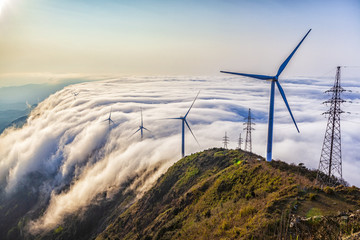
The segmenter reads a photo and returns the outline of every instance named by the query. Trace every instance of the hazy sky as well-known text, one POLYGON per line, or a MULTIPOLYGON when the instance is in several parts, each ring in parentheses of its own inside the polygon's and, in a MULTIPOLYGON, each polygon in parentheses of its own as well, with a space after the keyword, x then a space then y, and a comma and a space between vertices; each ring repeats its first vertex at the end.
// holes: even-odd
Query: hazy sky
POLYGON ((1 85, 10 85, 6 77, 13 74, 43 73, 60 74, 80 73, 97 74, 164 75, 218 75, 220 70, 246 71, 270 74, 275 73, 278 67, 309 29, 313 29, 285 71, 283 76, 318 76, 337 65, 360 65, 360 0, 319 0, 291 1, 279 0, 271 1, 259 0, 255 1, 227 0, 170 1, 160 0, 51 0, 0 0, 1 13, 0 18, 0 75, 1 85))

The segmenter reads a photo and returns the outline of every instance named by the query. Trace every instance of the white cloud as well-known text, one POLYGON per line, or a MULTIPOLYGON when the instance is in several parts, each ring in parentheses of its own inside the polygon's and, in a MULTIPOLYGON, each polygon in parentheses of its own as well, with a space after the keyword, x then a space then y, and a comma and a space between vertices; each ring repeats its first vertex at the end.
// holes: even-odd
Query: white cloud
MULTIPOLYGON (((22 129, 8 129, 0 137, 0 179, 10 194, 25 179, 28 173, 37 171, 51 177, 41 187, 52 189, 49 193, 50 202, 43 216, 31 223, 32 232, 41 231, 57 226, 69 214, 86 209, 101 193, 111 194, 130 178, 139 175, 138 181, 142 182, 142 186, 136 189, 140 194, 149 188, 160 175, 180 157, 181 132, 179 120, 164 120, 164 118, 184 116, 199 89, 201 91, 199 98, 188 116, 188 121, 201 146, 198 146, 188 130, 186 130, 186 154, 217 146, 222 146, 222 138, 226 130, 231 142, 228 146, 235 149, 240 131, 245 136, 243 122, 249 108, 252 109, 256 124, 252 135, 254 152, 264 156, 266 148, 269 83, 264 81, 249 80, 235 77, 217 78, 197 78, 179 77, 175 78, 157 77, 146 77, 83 83, 70 86, 52 95, 33 110, 27 124, 22 129), (144 125, 152 132, 144 132, 145 140, 141 142, 138 134, 131 136, 137 129, 140 123, 140 107, 143 107, 144 125), (150 171, 155 165, 158 170, 150 178, 141 178, 141 172, 150 171), (109 126, 105 120, 109 114, 112 107, 112 118, 115 123, 109 126), (74 99, 72 92, 75 89, 81 93, 74 99)), ((322 93, 328 86, 312 84, 308 86, 299 80, 287 80, 282 84, 301 132, 298 134, 278 92, 276 98, 273 158, 296 163, 304 162, 309 168, 317 168, 327 120, 319 114, 326 109, 321 103, 326 97, 322 93)), ((360 181, 356 174, 360 169, 360 160, 354 147, 360 144, 359 131, 356 125, 343 125, 343 141, 344 177, 352 184, 360 186, 360 181)))

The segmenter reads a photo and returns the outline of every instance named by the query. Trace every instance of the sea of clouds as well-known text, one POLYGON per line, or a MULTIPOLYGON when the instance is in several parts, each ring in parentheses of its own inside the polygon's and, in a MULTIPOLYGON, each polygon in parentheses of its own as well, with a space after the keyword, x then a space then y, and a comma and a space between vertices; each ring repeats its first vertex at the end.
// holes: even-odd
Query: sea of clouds
MULTIPOLYGON (((250 107, 256 124, 252 133, 253 152, 264 156, 266 151, 268 110, 270 83, 264 81, 224 76, 226 77, 133 77, 106 79, 102 81, 82 83, 69 86, 51 95, 37 106, 31 113, 26 124, 20 129, 9 128, 0 137, 0 184, 8 194, 12 194, 19 184, 23 184, 30 173, 36 172, 49 177, 40 187, 50 199, 46 210, 41 217, 32 221, 29 226, 31 231, 35 233, 56 227, 70 214, 81 211, 94 202, 99 194, 106 194, 110 197, 130 178, 137 176, 142 183, 130 186, 140 195, 150 188, 160 175, 181 157, 181 121, 168 119, 183 116, 188 110, 198 91, 202 91, 186 119, 200 143, 200 147, 187 129, 185 150, 187 155, 205 149, 222 146, 222 138, 226 132, 230 139, 229 148, 236 148, 239 134, 245 138, 243 123, 250 107), (140 142, 140 133, 132 135, 140 126, 140 106, 143 110, 144 125, 150 132, 144 131, 144 140, 140 142), (112 109, 111 117, 115 124, 109 124, 107 120, 112 109), (80 92, 75 98, 73 92, 80 92)), ((327 120, 321 113, 328 109, 321 103, 331 96, 322 93, 333 85, 333 78, 313 79, 300 78, 281 81, 301 133, 298 134, 280 95, 276 89, 273 158, 296 164, 302 162, 309 168, 318 168, 319 161, 327 120)), ((354 91, 344 96, 354 102, 344 104, 344 110, 353 114, 343 114, 342 128, 343 176, 351 184, 360 186, 360 157, 358 147, 360 143, 359 112, 360 85, 354 80, 349 80, 345 83, 354 91)))

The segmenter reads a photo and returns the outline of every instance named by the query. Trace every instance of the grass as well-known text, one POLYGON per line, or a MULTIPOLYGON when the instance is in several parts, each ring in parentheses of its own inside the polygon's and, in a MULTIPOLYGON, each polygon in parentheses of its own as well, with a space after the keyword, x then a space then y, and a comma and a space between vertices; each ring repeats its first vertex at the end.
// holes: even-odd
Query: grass
MULTIPOLYGON (((97 238, 122 239, 232 239, 279 239, 279 236, 287 236, 286 239, 306 239, 303 234, 293 233, 287 227, 292 214, 309 217, 320 216, 327 214, 333 214, 339 207, 355 209, 354 199, 345 196, 359 192, 358 189, 339 188, 331 194, 316 188, 313 182, 315 173, 304 168, 277 161, 271 162, 259 161, 259 156, 254 155, 238 150, 210 149, 201 153, 191 155, 174 164, 149 192, 116 220, 120 225, 110 227, 97 238), (333 206, 334 201, 337 205, 333 206)), ((312 228, 308 231, 318 231, 312 228)))
POLYGON ((308 218, 317 216, 321 216, 323 215, 321 210, 318 208, 314 208, 316 207, 312 208, 306 213, 306 217, 308 218))

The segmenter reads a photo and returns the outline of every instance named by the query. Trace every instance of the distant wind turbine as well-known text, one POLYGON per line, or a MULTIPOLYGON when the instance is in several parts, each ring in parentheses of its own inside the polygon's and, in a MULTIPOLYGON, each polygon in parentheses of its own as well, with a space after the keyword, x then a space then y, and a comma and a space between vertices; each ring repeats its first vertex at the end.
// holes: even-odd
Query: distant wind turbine
POLYGON ((199 91, 194 100, 192 104, 187 112, 184 117, 174 118, 167 118, 170 119, 175 119, 182 120, 182 153, 182 159, 185 155, 185 123, 186 125, 190 131, 194 138, 198 144, 199 145, 200 145, 194 134, 191 129, 187 121, 186 122, 186 118, 195 102, 200 92, 201 91, 199 91))
POLYGON ((27 102, 29 101, 26 101, 26 105, 29 112, 30 115, 32 109, 32 105, 27 102))
POLYGON ((143 130, 149 131, 150 133, 150 130, 149 130, 143 126, 143 119, 142 108, 140 108, 141 112, 141 123, 137 131, 132 134, 131 136, 132 136, 138 132, 139 130, 141 134, 141 141, 143 138, 143 130))
POLYGON ((72 93, 74 97, 75 100, 76 98, 79 94, 79 92, 74 92, 76 91, 72 92, 72 93))
POLYGON ((109 114, 109 117, 103 121, 108 121, 109 125, 109 127, 112 122, 114 124, 113 120, 111 119, 112 107, 109 114))
POLYGON ((278 79, 280 75, 283 71, 297 50, 309 33, 310 33, 311 29, 310 29, 292 52, 281 65, 278 70, 277 74, 275 76, 259 75, 242 73, 222 71, 220 72, 225 73, 239 75, 252 78, 263 80, 267 80, 271 81, 270 107, 269 112, 268 131, 267 154, 267 161, 271 161, 272 159, 272 149, 273 129, 274 107, 274 99, 275 83, 284 101, 292 119, 298 132, 299 132, 296 122, 293 116, 286 98, 284 91, 279 82, 278 79))

